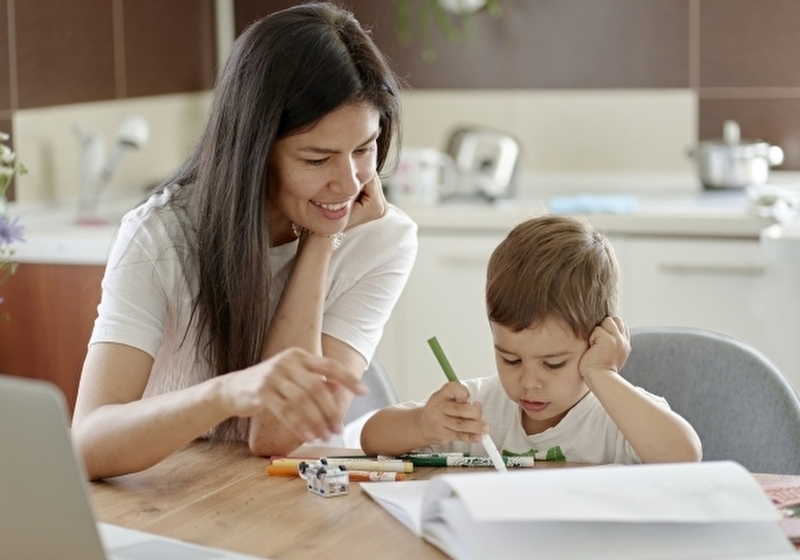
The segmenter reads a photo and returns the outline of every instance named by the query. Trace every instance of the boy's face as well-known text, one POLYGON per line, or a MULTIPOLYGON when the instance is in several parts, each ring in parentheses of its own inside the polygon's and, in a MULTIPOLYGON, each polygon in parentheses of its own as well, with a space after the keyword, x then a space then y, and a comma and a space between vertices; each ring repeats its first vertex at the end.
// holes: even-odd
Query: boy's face
POLYGON ((588 341, 580 339, 563 321, 549 317, 540 325, 517 332, 496 323, 491 323, 498 374, 502 385, 509 398, 521 407, 523 427, 528 435, 538 433, 557 424, 576 403, 586 395, 588 388, 579 372, 578 365, 581 357, 588 348, 588 341))

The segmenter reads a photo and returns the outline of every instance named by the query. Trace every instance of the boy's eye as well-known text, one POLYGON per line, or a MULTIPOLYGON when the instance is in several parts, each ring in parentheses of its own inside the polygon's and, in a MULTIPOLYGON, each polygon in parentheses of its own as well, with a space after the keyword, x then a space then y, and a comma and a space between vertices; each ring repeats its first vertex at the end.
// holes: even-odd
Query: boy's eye
POLYGON ((518 358, 508 358, 501 356, 501 358, 504 364, 511 366, 515 366, 520 364, 521 362, 522 361, 518 358))
POLYGON ((566 361, 563 361, 555 363, 545 362, 544 364, 546 368, 552 370, 556 370, 562 368, 566 363, 566 361))

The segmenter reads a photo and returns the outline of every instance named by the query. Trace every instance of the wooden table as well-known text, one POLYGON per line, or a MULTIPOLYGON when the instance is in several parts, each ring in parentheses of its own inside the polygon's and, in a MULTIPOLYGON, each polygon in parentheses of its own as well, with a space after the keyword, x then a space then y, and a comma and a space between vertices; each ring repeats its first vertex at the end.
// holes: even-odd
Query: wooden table
MULTIPOLYGON (((441 559, 446 557, 439 550, 415 535, 360 490, 359 483, 351 482, 349 495, 325 498, 310 493, 301 479, 292 477, 268 477, 265 473, 267 459, 253 456, 244 444, 210 446, 198 441, 146 471, 91 484, 91 496, 98 521, 146 531, 201 544, 259 556, 281 559, 317 559, 322 558, 441 559)), ((417 468, 409 478, 426 479, 436 474, 464 469, 417 468)), ((344 451, 319 448, 300 449, 298 454, 320 456, 344 451)))

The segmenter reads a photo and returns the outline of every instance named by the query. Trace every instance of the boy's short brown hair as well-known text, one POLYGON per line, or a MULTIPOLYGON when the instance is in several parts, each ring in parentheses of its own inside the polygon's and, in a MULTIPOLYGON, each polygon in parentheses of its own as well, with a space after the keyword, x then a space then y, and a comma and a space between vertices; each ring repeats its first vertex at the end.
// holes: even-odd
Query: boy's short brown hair
POLYGON ((580 338, 587 339, 593 330, 605 317, 617 314, 619 270, 613 249, 605 235, 595 230, 588 224, 571 217, 556 215, 547 215, 531 219, 515 227, 492 253, 487 270, 486 299, 489 320, 518 332, 538 325, 547 318, 561 318, 580 338))

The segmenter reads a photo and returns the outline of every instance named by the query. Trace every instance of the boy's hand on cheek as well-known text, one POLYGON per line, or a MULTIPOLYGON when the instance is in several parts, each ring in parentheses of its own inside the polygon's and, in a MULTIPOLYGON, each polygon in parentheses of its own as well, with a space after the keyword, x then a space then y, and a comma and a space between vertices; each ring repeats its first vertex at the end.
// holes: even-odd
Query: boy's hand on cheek
POLYGON ((482 435, 488 432, 489 428, 485 421, 480 403, 470 403, 468 389, 460 383, 451 382, 446 384, 429 398, 423 409, 421 417, 421 427, 423 436, 428 444, 441 444, 453 441, 474 442, 480 442, 482 435))
POLYGON ((579 366, 579 371, 582 377, 588 382, 594 373, 618 373, 622 368, 631 350, 629 329, 619 317, 606 317, 599 326, 595 327, 589 338, 589 347, 580 359, 579 366))

